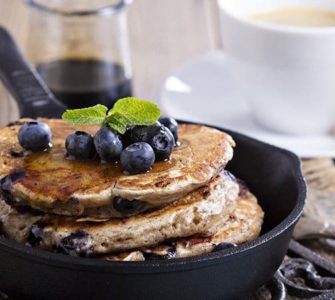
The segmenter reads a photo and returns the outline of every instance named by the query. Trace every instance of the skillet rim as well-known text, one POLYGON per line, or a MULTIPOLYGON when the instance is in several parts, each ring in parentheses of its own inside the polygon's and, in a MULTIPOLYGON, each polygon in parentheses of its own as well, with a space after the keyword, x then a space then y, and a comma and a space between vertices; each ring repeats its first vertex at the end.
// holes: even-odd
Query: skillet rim
POLYGON ((192 257, 180 258, 169 260, 134 262, 105 261, 101 259, 91 258, 74 257, 47 251, 27 246, 1 236, 0 239, 0 251, 10 252, 17 256, 32 262, 60 268, 97 272, 103 272, 125 274, 135 274, 166 273, 179 271, 183 271, 208 267, 214 264, 221 264, 229 260, 238 259, 238 257, 250 255, 252 250, 259 247, 266 247, 268 242, 282 234, 296 224, 302 213, 304 208, 307 191, 306 183, 301 171, 301 162, 297 155, 285 149, 277 147, 250 137, 235 131, 216 126, 200 123, 181 120, 176 120, 181 124, 198 124, 207 126, 227 133, 250 142, 256 143, 267 151, 273 151, 281 153, 289 159, 292 165, 298 188, 298 195, 295 206, 285 219, 276 226, 253 241, 247 242, 236 247, 226 249, 224 252, 220 251, 192 257))

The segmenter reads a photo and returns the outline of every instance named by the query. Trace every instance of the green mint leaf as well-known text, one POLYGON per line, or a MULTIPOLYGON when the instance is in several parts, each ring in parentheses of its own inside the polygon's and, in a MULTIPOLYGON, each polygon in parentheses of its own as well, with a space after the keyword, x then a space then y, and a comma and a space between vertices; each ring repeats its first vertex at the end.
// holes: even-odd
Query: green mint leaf
POLYGON ((119 129, 117 131, 122 134, 126 131, 126 126, 133 126, 137 125, 141 126, 146 126, 153 125, 157 121, 160 116, 160 111, 157 105, 149 101, 142 100, 135 98, 131 97, 127 97, 119 100, 115 103, 114 107, 108 112, 107 122, 112 129, 115 123, 119 129))
POLYGON ((127 126, 149 126, 155 123, 158 119, 160 115, 160 111, 157 105, 149 101, 142 100, 131 97, 124 98, 117 101, 112 109, 107 114, 108 108, 99 104, 91 107, 79 109, 69 110, 65 111, 62 118, 71 124, 76 125, 98 125, 102 126, 107 125, 118 133, 123 134, 126 132, 127 126))
POLYGON ((63 113, 62 118, 64 120, 73 125, 103 125, 105 121, 108 109, 107 107, 103 105, 98 104, 96 105, 91 107, 79 109, 67 110, 63 113))
POLYGON ((123 118, 120 114, 116 112, 108 117, 107 122, 110 128, 121 134, 123 134, 126 132, 127 128, 127 124, 123 118))

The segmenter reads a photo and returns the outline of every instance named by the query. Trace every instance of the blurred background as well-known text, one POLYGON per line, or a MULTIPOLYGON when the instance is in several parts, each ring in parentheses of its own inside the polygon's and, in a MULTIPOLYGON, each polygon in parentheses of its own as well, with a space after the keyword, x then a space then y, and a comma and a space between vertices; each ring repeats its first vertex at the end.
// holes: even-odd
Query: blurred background
MULTIPOLYGON (((140 0, 135 0, 128 9, 129 36, 133 74, 133 94, 140 98, 158 101, 161 86, 165 78, 174 68, 199 55, 221 46, 218 21, 219 15, 216 0, 140 0)), ((29 9, 23 0, 0 0, 0 24, 6 26, 14 36, 20 46, 26 53, 32 50, 28 40, 29 29, 29 9)), ((0 122, 4 125, 9 117, 13 118, 16 113, 15 105, 7 105, 4 94, 4 89, 0 87, 0 103, 1 107, 0 114, 0 122)), ((46 30, 44 28, 33 30, 46 30)))

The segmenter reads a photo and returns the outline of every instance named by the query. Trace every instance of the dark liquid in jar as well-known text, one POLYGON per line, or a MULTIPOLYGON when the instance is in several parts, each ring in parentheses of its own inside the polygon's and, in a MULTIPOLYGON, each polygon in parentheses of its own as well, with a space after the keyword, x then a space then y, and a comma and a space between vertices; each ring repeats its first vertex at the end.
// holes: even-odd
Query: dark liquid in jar
POLYGON ((40 74, 48 86, 58 99, 64 103, 70 108, 78 108, 92 106, 99 103, 111 108, 117 99, 132 96, 132 88, 131 79, 127 78, 123 67, 118 64, 114 64, 98 60, 80 60, 72 59, 70 60, 58 60, 37 65, 37 69, 40 74))

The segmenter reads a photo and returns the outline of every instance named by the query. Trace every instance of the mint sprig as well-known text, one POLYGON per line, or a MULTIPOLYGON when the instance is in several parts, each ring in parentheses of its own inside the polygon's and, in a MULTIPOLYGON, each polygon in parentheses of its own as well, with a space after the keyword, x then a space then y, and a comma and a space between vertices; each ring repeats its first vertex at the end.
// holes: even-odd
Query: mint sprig
POLYGON ((73 125, 101 125, 105 122, 106 116, 108 109, 107 107, 103 105, 98 104, 96 105, 91 107, 79 109, 67 110, 63 113, 62 118, 64 120, 73 125))
POLYGON ((132 97, 127 97, 117 101, 112 109, 108 111, 107 107, 99 104, 91 107, 79 109, 69 110, 63 113, 62 119, 74 125, 98 125, 102 126, 107 125, 114 130, 121 134, 125 133, 128 126, 142 125, 147 126, 154 124, 160 116, 160 111, 157 105, 149 101, 142 100, 132 97))

